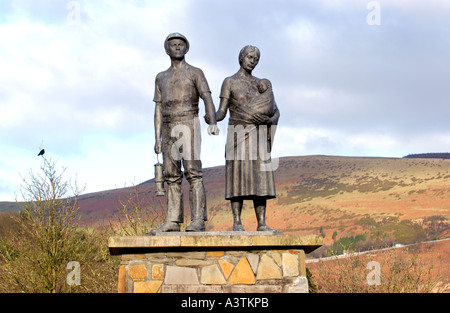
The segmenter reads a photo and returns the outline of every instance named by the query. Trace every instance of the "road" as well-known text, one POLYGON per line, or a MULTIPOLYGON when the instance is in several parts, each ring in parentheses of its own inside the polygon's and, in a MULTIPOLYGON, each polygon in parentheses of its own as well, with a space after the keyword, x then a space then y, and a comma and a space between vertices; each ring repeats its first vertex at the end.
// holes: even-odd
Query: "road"
POLYGON ((316 262, 329 260, 345 258, 363 254, 378 252, 394 249, 402 248, 421 244, 438 242, 443 241, 450 240, 450 238, 444 238, 446 239, 442 239, 427 241, 416 243, 404 245, 402 244, 397 244, 391 247, 380 249, 371 250, 359 252, 346 253, 341 255, 320 258, 310 259, 305 260, 305 263, 316 263, 316 262))

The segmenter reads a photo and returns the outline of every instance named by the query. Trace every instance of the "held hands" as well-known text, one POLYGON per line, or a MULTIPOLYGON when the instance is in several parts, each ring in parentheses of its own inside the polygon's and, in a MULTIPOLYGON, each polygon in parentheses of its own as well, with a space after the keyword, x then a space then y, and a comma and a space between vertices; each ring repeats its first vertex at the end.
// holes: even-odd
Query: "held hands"
POLYGON ((215 136, 219 135, 220 131, 218 126, 216 125, 209 125, 207 130, 209 135, 215 135, 215 136))
POLYGON ((154 149, 156 154, 160 154, 162 151, 162 144, 161 140, 156 140, 155 146, 154 149))
POLYGON ((217 125, 214 123, 216 123, 215 119, 214 121, 211 120, 215 118, 215 115, 212 116, 212 119, 208 114, 204 116, 204 118, 207 124, 209 125, 207 130, 209 135, 218 135, 220 131, 217 125), (212 124, 213 123, 215 124, 212 124))

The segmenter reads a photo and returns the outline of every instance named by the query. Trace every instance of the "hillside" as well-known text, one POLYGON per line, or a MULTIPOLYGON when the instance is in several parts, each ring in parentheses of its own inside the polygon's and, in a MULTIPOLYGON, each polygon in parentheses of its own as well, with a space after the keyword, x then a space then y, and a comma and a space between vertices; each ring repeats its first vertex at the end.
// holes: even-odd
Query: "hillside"
POLYGON ((14 202, 0 202, 0 214, 1 212, 12 211, 17 211, 19 210, 19 206, 14 202))
MULTIPOLYGON (((269 201, 267 217, 268 224, 285 233, 319 233, 320 229, 325 237, 325 243, 333 242, 333 233, 337 233, 334 239, 346 236, 368 232, 393 233, 397 239, 406 243, 428 236, 448 236, 448 222, 450 215, 450 160, 424 159, 402 159, 380 158, 313 156, 281 158, 279 169, 275 172, 278 199, 269 201)), ((214 229, 228 229, 232 222, 223 213, 230 214, 228 210, 221 210, 223 201, 215 199, 209 210, 214 217, 211 223, 214 229)), ((244 214, 243 224, 250 230, 257 227, 252 209, 247 209, 244 214)), ((251 208, 249 202, 246 207, 251 208)))
MULTIPOLYGON (((395 242, 408 243, 433 238, 450 237, 449 225, 450 213, 450 160, 436 159, 415 159, 316 156, 282 157, 275 173, 278 198, 268 201, 267 222, 270 226, 287 234, 323 234, 325 243, 331 244, 338 239, 365 233, 375 236, 390 235, 395 242)), ((134 188, 121 189, 86 195, 79 199, 85 221, 93 221, 110 217, 119 212, 119 199, 123 199, 139 190, 139 201, 161 208, 159 201, 166 202, 164 197, 154 197, 155 186, 152 179, 134 188)), ((204 169, 204 179, 207 192, 207 202, 209 218, 208 230, 231 230, 232 220, 228 202, 224 198, 224 166, 204 169)), ((244 225, 247 230, 253 230, 257 227, 251 201, 246 201, 242 216, 244 225)), ((186 181, 183 181, 186 215, 190 215, 188 201, 189 187, 186 181)))
MULTIPOLYGON (((450 160, 446 159, 346 157, 323 156, 280 157, 279 167, 275 172, 277 198, 268 201, 267 218, 268 225, 287 234, 321 234, 325 236, 324 242, 329 245, 337 240, 367 233, 373 237, 391 236, 393 241, 407 243, 428 239, 450 237, 449 221, 450 217, 450 160)), ((142 206, 150 205, 160 210, 164 210, 165 197, 154 197, 155 186, 153 179, 137 186, 82 195, 79 200, 83 223, 105 222, 120 214, 121 204, 131 197, 135 201, 140 201, 142 206)), ((225 171, 223 166, 204 169, 204 180, 207 193, 207 201, 209 220, 207 230, 229 230, 233 224, 228 202, 224 198, 225 171)), ((246 201, 242 216, 244 227, 248 230, 253 230, 257 227, 251 201, 246 201)), ((189 187, 186 181, 183 181, 185 208, 188 215, 189 209, 188 201, 189 187)), ((6 206, 0 204, 0 210, 6 206)))
POLYGON ((446 159, 450 159, 450 153, 423 153, 419 154, 410 154, 404 157, 405 158, 427 158, 446 159))

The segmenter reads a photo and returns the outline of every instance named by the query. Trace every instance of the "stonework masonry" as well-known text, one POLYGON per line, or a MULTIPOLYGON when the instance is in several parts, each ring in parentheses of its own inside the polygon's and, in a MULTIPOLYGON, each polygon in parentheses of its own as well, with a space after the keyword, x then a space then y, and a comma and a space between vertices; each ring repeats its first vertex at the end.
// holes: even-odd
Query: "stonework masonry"
MULTIPOLYGON (((186 246, 175 243, 176 235, 166 236, 154 236, 150 241, 154 243, 160 240, 159 244, 146 246, 149 242, 148 237, 110 237, 109 245, 111 253, 120 255, 121 261, 119 273, 118 293, 265 293, 291 293, 308 292, 305 263, 305 251, 309 252, 321 245, 321 237, 315 236, 299 236, 280 238, 280 236, 267 236, 263 239, 250 238, 265 243, 261 246, 240 244, 234 245, 237 235, 195 235, 179 235, 191 243, 186 246), (198 236, 198 238, 186 238, 189 236, 198 236)), ((245 237, 244 244, 250 240, 245 237)))

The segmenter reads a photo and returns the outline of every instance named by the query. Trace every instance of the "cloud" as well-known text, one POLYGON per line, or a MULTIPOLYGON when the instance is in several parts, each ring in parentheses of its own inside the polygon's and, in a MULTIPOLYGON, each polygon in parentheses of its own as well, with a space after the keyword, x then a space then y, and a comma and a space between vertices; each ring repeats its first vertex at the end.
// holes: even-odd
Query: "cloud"
MULTIPOLYGON (((238 71, 238 52, 244 45, 253 44, 261 48, 261 60, 253 75, 271 79, 281 115, 279 131, 276 136, 280 155, 327 154, 400 156, 410 153, 446 151, 449 146, 450 127, 448 122, 450 90, 448 84, 450 41, 448 37, 450 8, 448 1, 380 0, 381 26, 367 25, 367 1, 255 1, 230 1, 183 0, 173 1, 113 0, 79 1, 79 23, 71 24, 67 19, 77 8, 67 6, 70 1, 52 0, 5 0, 0 3, 0 103, 0 152, 16 155, 16 161, 3 161, 0 166, 0 188, 5 188, 16 174, 31 166, 42 142, 49 152, 98 188, 104 180, 117 186, 134 179, 139 166, 147 168, 141 172, 151 178, 156 157, 153 152, 153 99, 154 79, 157 73, 169 67, 170 62, 163 48, 163 41, 169 32, 180 31, 192 42, 187 61, 203 70, 208 80, 217 107, 222 80, 238 71), (122 171, 117 165, 135 163, 122 171), (107 171, 112 169, 119 172, 116 179, 107 171), (97 178, 90 178, 88 168, 97 178), (91 164, 98 164, 94 171, 91 164)), ((203 136, 202 156, 205 166, 222 165, 226 122, 221 122, 222 134, 218 137, 203 136)))
POLYGON ((371 131, 363 130, 360 132, 349 132, 340 129, 338 130, 324 127, 318 128, 279 126, 276 133, 273 155, 277 157, 284 156, 313 155, 332 155, 359 156, 402 157, 412 153, 421 153, 421 151, 438 152, 443 152, 442 147, 450 147, 450 132, 437 132, 414 136, 403 135, 387 131, 371 131))
POLYGON ((0 132, 9 134, 9 139, 19 144, 21 140, 36 141, 58 131, 62 138, 58 145, 64 146, 64 139, 75 133, 81 138, 84 134, 94 131, 130 132, 144 126, 144 119, 140 118, 148 108, 148 104, 151 100, 150 90, 153 83, 153 75, 147 73, 157 59, 149 60, 143 51, 131 46, 122 46, 112 38, 85 25, 73 29, 65 25, 61 27, 25 22, 1 25, 2 41, 6 42, 6 48, 0 59, 2 69, 0 93, 5 101, 0 118, 3 125, 0 132), (11 133, 11 128, 18 130, 11 133))

